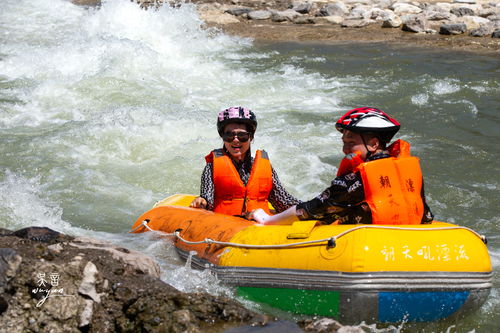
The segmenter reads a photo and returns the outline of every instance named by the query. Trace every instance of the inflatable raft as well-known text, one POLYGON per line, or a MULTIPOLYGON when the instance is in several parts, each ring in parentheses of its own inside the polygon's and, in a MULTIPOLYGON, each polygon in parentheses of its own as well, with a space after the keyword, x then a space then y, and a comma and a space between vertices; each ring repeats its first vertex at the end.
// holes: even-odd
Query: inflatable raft
POLYGON ((468 228, 441 222, 422 225, 322 225, 314 221, 300 221, 290 225, 259 225, 244 219, 187 207, 194 197, 187 195, 175 195, 162 201, 139 218, 132 228, 132 232, 161 231, 175 238, 174 244, 180 256, 185 259, 195 251, 191 260, 193 268, 209 269, 224 283, 236 287, 238 294, 251 300, 294 313, 329 316, 348 322, 372 321, 381 322, 417 321, 433 321, 456 316, 464 316, 477 309, 485 302, 492 286, 492 268, 484 238, 468 228))

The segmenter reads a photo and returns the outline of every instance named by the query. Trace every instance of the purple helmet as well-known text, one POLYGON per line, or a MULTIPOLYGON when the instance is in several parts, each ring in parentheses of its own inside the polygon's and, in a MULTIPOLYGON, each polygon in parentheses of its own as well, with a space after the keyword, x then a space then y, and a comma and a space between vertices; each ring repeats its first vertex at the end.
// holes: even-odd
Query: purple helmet
POLYGON ((225 125, 232 123, 236 123, 249 124, 252 129, 252 133, 254 133, 257 127, 257 123, 255 114, 249 109, 240 106, 238 107, 231 107, 219 112, 217 120, 217 127, 218 133, 222 136, 224 129, 225 125))

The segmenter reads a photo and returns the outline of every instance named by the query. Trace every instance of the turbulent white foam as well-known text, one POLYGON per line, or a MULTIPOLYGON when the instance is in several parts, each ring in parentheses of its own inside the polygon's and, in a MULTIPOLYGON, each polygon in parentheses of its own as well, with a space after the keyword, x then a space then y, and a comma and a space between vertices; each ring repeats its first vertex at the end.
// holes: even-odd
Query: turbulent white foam
POLYGON ((411 97, 411 100, 413 104, 421 106, 427 104, 429 100, 429 98, 428 94, 419 94, 411 97))
POLYGON ((74 231, 69 224, 62 219, 62 209, 55 203, 46 197, 44 187, 40 182, 40 176, 29 180, 6 169, 4 178, 0 182, 0 222, 2 227, 15 230, 30 226, 41 226, 48 227, 60 232, 71 233, 74 231))
POLYGON ((445 80, 439 81, 435 83, 431 86, 431 91, 436 94, 438 95, 442 95, 451 94, 457 92, 461 89, 459 84, 457 80, 448 79, 450 80, 445 80))

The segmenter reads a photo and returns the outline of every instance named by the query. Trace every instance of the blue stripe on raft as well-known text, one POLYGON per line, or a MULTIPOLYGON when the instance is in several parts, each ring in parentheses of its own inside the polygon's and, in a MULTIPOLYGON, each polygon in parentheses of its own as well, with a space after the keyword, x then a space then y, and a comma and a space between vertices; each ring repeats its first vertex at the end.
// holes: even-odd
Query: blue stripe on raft
POLYGON ((403 320, 408 321, 432 321, 445 318, 449 316, 461 308, 468 297, 470 292, 466 291, 454 292, 380 292, 378 298, 378 313, 379 321, 386 322, 398 322, 403 320))

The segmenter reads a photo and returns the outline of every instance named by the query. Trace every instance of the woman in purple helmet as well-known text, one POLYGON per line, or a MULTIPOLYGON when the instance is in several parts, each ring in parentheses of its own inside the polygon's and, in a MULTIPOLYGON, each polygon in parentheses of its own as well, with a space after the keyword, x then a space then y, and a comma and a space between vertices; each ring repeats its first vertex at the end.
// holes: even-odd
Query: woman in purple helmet
POLYGON ((250 110, 243 107, 231 107, 220 112, 217 119, 217 129, 220 136, 223 140, 223 147, 212 151, 205 158, 207 163, 202 173, 200 195, 194 199, 190 206, 196 208, 202 208, 229 215, 244 215, 256 209, 261 209, 267 213, 271 213, 268 206, 270 202, 278 213, 300 202, 286 191, 281 184, 277 175, 270 163, 267 153, 263 150, 257 150, 254 158, 251 154, 250 148, 257 126, 256 115, 250 110))
POLYGON ((418 158, 410 155, 410 144, 400 139, 389 145, 388 144, 401 127, 399 123, 381 110, 369 107, 361 107, 349 111, 336 122, 336 129, 342 133, 343 151, 346 156, 341 163, 336 177, 328 188, 315 198, 291 207, 282 213, 271 216, 258 208, 248 216, 262 224, 287 224, 297 220, 319 220, 326 224, 336 221, 342 224, 416 224, 432 222, 433 216, 425 200, 423 181, 418 158))

